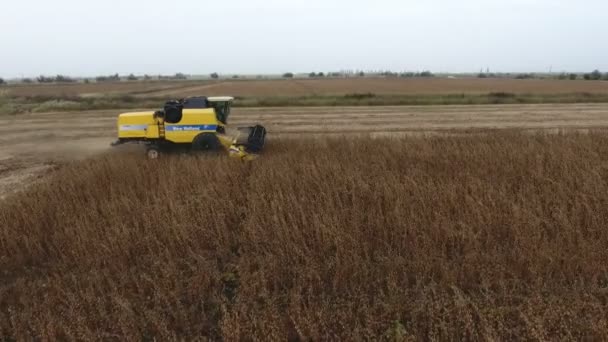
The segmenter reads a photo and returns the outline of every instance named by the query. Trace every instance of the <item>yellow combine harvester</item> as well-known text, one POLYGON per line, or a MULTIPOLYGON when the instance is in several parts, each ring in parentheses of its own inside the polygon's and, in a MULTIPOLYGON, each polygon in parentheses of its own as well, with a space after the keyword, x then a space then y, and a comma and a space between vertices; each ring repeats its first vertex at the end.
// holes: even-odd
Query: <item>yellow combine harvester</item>
POLYGON ((118 140, 111 144, 114 146, 126 143, 142 143, 146 145, 148 158, 155 159, 159 157, 161 152, 173 150, 211 152, 225 150, 233 157, 248 160, 254 159, 264 146, 266 133, 266 129, 262 126, 241 127, 231 132, 227 124, 233 97, 204 97, 200 96, 166 102, 163 110, 157 111, 126 113, 120 114, 118 118, 118 140))

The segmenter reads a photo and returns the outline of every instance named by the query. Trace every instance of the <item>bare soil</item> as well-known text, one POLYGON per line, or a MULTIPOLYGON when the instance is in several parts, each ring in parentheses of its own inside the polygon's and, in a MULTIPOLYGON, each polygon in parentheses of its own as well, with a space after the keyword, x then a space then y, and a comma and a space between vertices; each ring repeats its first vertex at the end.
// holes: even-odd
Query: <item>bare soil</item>
MULTIPOLYGON (((236 126, 260 123, 266 126, 271 137, 298 137, 312 135, 370 134, 374 136, 401 134, 455 134, 472 131, 476 132, 497 129, 549 130, 571 129, 584 130, 608 127, 608 104, 544 104, 546 105, 430 106, 366 107, 318 107, 254 108, 234 108, 230 123, 236 126)), ((115 116, 121 111, 86 111, 77 113, 36 113, 0 117, 0 199, 19 189, 51 171, 56 165, 110 151, 110 142, 115 139, 115 116)))
POLYGON ((590 93, 608 93, 608 81, 582 81, 541 80, 491 79, 461 78, 456 79, 440 78, 423 79, 417 78, 410 79, 396 78, 341 78, 337 79, 249 80, 209 81, 158 81, 60 84, 37 84, 12 86, 5 88, 10 95, 19 96, 83 96, 114 95, 169 96, 184 97, 204 94, 209 95, 258 96, 299 96, 322 95, 341 95, 353 93, 394 94, 483 94, 493 92, 524 93, 529 94, 590 93))
POLYGON ((237 96, 299 96, 322 95, 340 95, 352 93, 397 94, 479 94, 497 92, 541 94, 574 93, 578 92, 597 93, 608 93, 608 82, 573 81, 572 83, 553 80, 476 79, 445 79, 441 78, 425 79, 393 79, 373 78, 371 79, 340 79, 318 80, 229 81, 213 84, 207 84, 177 89, 175 90, 165 89, 147 94, 149 95, 166 96, 171 95, 194 96, 203 93, 211 95, 233 94, 237 96))

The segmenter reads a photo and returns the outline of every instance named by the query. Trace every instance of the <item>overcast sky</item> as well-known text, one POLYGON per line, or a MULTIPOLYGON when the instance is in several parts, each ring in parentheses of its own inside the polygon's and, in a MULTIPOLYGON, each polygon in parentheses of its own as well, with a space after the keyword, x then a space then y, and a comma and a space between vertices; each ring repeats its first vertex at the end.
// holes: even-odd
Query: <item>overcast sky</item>
POLYGON ((257 0, 17 0, 0 0, 0 76, 8 77, 59 74, 82 76, 116 73, 152 74, 181 72, 194 74, 221 73, 268 73, 326 71, 349 69, 420 70, 459 72, 475 72, 488 67, 492 71, 567 71, 588 71, 598 68, 608 72, 608 0, 257 0))

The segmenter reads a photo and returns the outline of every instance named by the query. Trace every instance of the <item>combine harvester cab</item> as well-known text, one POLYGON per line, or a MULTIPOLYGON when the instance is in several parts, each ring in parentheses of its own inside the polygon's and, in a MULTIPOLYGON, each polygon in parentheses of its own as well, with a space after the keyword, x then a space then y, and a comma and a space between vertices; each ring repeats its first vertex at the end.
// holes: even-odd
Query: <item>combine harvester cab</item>
POLYGON ((119 115, 117 124, 118 134, 118 140, 111 145, 115 146, 127 143, 144 143, 147 148, 147 156, 152 159, 158 158, 162 152, 174 150, 201 152, 217 152, 223 150, 228 152, 231 157, 247 160, 255 159, 264 148, 266 133, 266 129, 260 125, 239 128, 231 130, 227 125, 233 97, 192 97, 187 99, 168 101, 162 110, 145 112, 124 113, 119 115), (227 134, 228 131, 233 131, 235 134, 227 134))

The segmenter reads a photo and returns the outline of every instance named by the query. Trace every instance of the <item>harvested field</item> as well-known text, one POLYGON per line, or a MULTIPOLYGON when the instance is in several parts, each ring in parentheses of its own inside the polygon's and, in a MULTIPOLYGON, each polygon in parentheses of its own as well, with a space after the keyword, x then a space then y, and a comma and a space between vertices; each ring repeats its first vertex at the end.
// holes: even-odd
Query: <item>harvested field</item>
POLYGON ((207 338, 213 340, 362 340, 608 340, 608 229, 608 136, 604 133, 552 135, 532 135, 496 132, 486 135, 410 137, 395 139, 272 139, 264 156, 254 163, 242 163, 226 158, 169 157, 151 163, 137 153, 108 154, 63 166, 47 180, 0 204, 0 340, 71 339, 161 340, 207 338))
MULTIPOLYGON (((570 105, 432 106, 367 107, 247 108, 234 108, 230 123, 237 126, 261 123, 269 129, 270 139, 279 138, 351 134, 370 134, 376 137, 387 135, 454 134, 465 132, 475 132, 499 129, 547 130, 574 129, 583 130, 608 128, 608 107, 604 104, 578 104, 570 105)), ((109 143, 115 139, 115 119, 120 110, 113 111, 89 111, 74 113, 34 113, 11 116, 0 116, 0 161, 8 171, 0 171, 0 197, 45 174, 55 163, 85 158, 109 149, 109 143), (15 174, 28 174, 32 177, 15 177, 15 174)))
POLYGON ((438 78, 436 79, 340 79, 318 80, 291 80, 223 82, 213 85, 194 86, 190 88, 184 88, 176 91, 162 90, 148 95, 177 96, 175 95, 194 96, 203 93, 212 95, 231 94, 238 96, 296 96, 319 95, 340 95, 352 93, 395 94, 454 94, 469 93, 478 94, 496 92, 548 94, 562 93, 593 92, 608 93, 608 82, 596 82, 586 83, 586 81, 561 82, 553 80, 522 80, 500 79, 491 80, 477 79, 448 79, 438 78))
POLYGON ((234 105, 238 107, 296 107, 363 106, 466 105, 510 104, 565 104, 608 103, 608 81, 569 81, 534 79, 529 80, 464 78, 460 79, 439 78, 415 79, 393 78, 332 78, 328 79, 284 79, 212 81, 140 81, 107 83, 41 84, 4 86, 0 91, 0 116, 30 113, 59 112, 78 112, 92 110, 134 109, 155 106, 169 99, 196 96, 231 95, 237 98, 234 105))
POLYGON ((483 94, 497 92, 535 94, 594 93, 608 94, 608 82, 600 81, 582 81, 493 79, 479 79, 471 78, 453 79, 441 78, 419 79, 383 78, 349 78, 343 79, 244 80, 216 81, 155 81, 48 85, 40 84, 5 87, 11 96, 55 96, 59 97, 72 96, 121 95, 172 97, 178 97, 202 95, 230 95, 244 97, 339 95, 355 93, 372 93, 380 95, 417 94, 483 94))
MULTIPOLYGON (((193 82, 165 81, 146 82, 141 82, 111 82, 91 83, 87 84, 81 83, 51 84, 28 84, 11 86, 6 89, 9 95, 18 96, 55 96, 59 97, 72 96, 82 96, 117 95, 133 94, 144 93, 150 91, 156 92, 165 90, 176 89, 180 87, 191 87, 193 82)), ((201 81, 195 83, 201 87, 205 82, 201 81)))
MULTIPOLYGON (((384 133, 445 131, 467 129, 521 128, 529 129, 580 128, 578 129, 608 127, 608 104, 577 104, 557 105, 542 105, 426 106, 326 107, 234 108, 230 120, 231 125, 239 126, 258 122, 266 126, 272 135, 284 135, 309 133, 384 133)), ((87 111, 76 113, 34 113, 0 117, 0 143, 6 146, 22 144, 31 144, 38 148, 44 148, 44 141, 62 141, 69 145, 79 138, 104 138, 110 140, 115 136, 115 124, 117 116, 122 110, 87 111)))

